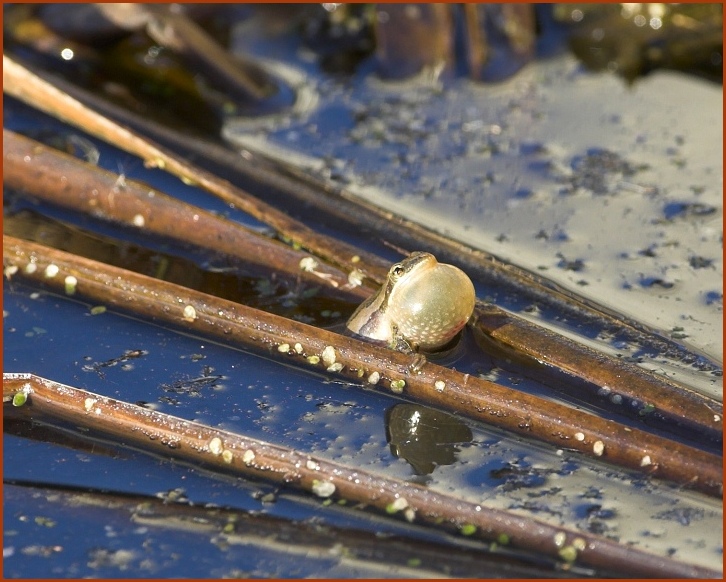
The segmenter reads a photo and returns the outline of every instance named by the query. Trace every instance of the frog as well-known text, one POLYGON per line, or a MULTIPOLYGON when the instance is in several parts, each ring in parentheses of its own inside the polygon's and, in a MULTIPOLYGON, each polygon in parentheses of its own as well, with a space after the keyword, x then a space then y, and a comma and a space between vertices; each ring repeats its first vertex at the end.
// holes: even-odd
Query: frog
POLYGON ((464 327, 473 314, 476 299, 474 286, 469 277, 459 268, 449 264, 439 263, 432 253, 417 251, 391 266, 385 281, 378 291, 360 305, 347 321, 347 328, 353 333, 373 341, 385 343, 392 349, 408 352, 434 352, 449 344, 464 327))

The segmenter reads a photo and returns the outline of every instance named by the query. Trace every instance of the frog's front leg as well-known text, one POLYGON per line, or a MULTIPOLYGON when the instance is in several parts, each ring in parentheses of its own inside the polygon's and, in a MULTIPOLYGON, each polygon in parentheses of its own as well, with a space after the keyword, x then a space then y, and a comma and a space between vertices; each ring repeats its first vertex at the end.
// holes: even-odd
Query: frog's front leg
POLYGON ((405 338, 400 332, 398 327, 394 324, 392 324, 390 338, 387 346, 391 349, 405 353, 417 353, 417 346, 412 342, 405 338))
POLYGON ((419 373, 422 368, 427 361, 426 356, 418 352, 417 346, 405 338, 400 333, 395 325, 392 325, 392 334, 388 346, 391 349, 405 353, 410 354, 414 356, 412 361, 408 366, 411 373, 419 373))

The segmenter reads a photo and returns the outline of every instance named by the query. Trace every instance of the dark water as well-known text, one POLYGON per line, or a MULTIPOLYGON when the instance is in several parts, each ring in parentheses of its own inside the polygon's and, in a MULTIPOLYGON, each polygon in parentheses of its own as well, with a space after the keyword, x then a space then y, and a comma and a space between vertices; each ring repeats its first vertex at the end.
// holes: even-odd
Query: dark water
MULTIPOLYGON (((722 557, 722 512, 717 501, 509 435, 488 426, 452 418, 384 394, 298 370, 236 349, 110 311, 95 313, 92 305, 5 279, 4 284, 4 372, 26 372, 192 420, 238 432, 399 479, 410 479, 434 489, 494 507, 505 508, 580 530, 606 535, 657 553, 718 568, 722 557)), ((91 442, 69 426, 66 431, 6 421, 4 444, 4 572, 7 577, 316 577, 334 575, 346 577, 417 576, 416 561, 375 560, 345 561, 333 540, 317 540, 322 558, 294 543, 268 544, 250 534, 247 545, 224 539, 224 524, 214 523, 206 529, 158 519, 154 521, 131 509, 145 497, 203 508, 219 506, 254 515, 334 527, 346 532, 402 536, 421 552, 450 549, 452 573, 471 577, 498 570, 485 562, 484 547, 345 506, 326 506, 320 501, 263 483, 225 478, 110 443, 91 442), (88 491, 96 502, 80 504, 66 491, 88 491), (453 555, 472 547, 466 568, 453 555), (119 494, 120 507, 101 491, 119 494)), ((275 288, 223 259, 194 248, 171 245, 48 207, 9 191, 4 200, 6 232, 150 274, 325 327, 340 326, 354 306, 275 288)), ((148 171, 138 159, 91 140, 101 153, 99 165, 265 232, 267 227, 159 170, 148 171)), ((449 364, 501 383, 556 400, 567 399, 493 357, 457 360, 454 353, 449 364)), ((4 126, 18 131, 62 137, 80 133, 6 97, 4 126)), ((391 181, 391 159, 374 147, 360 163, 368 180, 391 181)), ((340 141, 353 158, 357 150, 337 133, 351 121, 348 110, 340 107, 339 114, 323 116, 316 130, 340 141)), ((406 156, 407 123, 386 127, 385 137, 400 139, 398 154, 406 156)), ((554 574, 548 565, 520 555, 520 563, 545 576, 554 574)), ((465 190, 467 186, 451 180, 439 190, 465 190)), ((414 159, 415 173, 426 169, 427 158, 414 159)), ((461 144, 448 143, 454 160, 461 144)), ((364 548, 364 538, 345 542, 364 548)), ((212 517, 196 514, 197 526, 212 517)), ((387 109, 381 113, 393 118, 400 113, 387 109)))

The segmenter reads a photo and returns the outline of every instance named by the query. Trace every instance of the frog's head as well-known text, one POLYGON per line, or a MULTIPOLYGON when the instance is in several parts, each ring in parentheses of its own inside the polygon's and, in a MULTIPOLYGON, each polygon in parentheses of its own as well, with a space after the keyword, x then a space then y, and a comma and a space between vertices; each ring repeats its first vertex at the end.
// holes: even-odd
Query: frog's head
POLYGON ((361 305, 348 322, 348 328, 360 335, 389 343, 401 338, 411 345, 427 351, 436 350, 450 341, 466 324, 474 309, 475 293, 473 285, 467 275, 456 267, 438 262, 431 253, 415 252, 391 267, 386 282, 376 294, 361 305))

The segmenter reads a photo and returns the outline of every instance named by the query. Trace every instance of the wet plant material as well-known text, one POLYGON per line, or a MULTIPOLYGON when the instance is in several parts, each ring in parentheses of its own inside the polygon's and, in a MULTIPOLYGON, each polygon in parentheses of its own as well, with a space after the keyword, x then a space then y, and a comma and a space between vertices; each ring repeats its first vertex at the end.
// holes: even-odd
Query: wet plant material
MULTIPOLYGON (((188 316, 185 311, 184 317, 194 321, 197 311, 196 307, 192 309, 194 310, 189 310, 188 316)), ((287 350, 289 354, 292 351, 297 351, 297 348, 292 344, 280 344, 280 349, 285 345, 287 345, 287 350)), ((592 450, 596 454, 604 452, 605 448, 603 443, 602 449, 598 448, 592 450)), ((399 387, 399 382, 397 379, 395 382, 395 389, 398 390, 404 387, 403 385, 399 387)), ((325 363, 331 369, 337 362, 330 363, 330 361, 325 361, 325 363)), ((391 387, 393 391, 394 386, 392 382, 391 387)), ((638 462, 643 463, 642 458, 638 462)), ((447 382, 444 382, 444 386, 446 386, 447 382)))
MULTIPOLYGON (((151 160, 152 165, 163 164, 166 169, 193 183, 199 183, 223 199, 237 205, 285 233, 294 233, 291 241, 306 246, 339 265, 346 265, 351 271, 337 276, 344 281, 341 288, 357 292, 366 292, 358 285, 366 278, 382 283, 387 267, 379 257, 348 244, 322 236, 266 204, 231 186, 223 180, 188 163, 148 142, 129 137, 125 131, 72 100, 60 108, 66 111, 69 106, 78 114, 82 127, 93 127, 102 136, 114 136, 131 151, 151 160)), ((583 367, 583 357, 592 363, 603 357, 555 334, 549 333, 520 319, 512 317, 492 304, 477 307, 477 324, 487 334, 518 352, 531 354, 533 361, 549 361, 596 385, 609 385, 624 372, 616 360, 611 360, 612 367, 583 367), (603 377, 603 371, 611 377, 603 377)), ((387 222, 382 224, 388 233, 394 235, 404 234, 407 239, 422 240, 440 255, 451 256, 450 260, 486 277, 494 276, 501 283, 507 280, 512 267, 501 265, 492 258, 485 260, 482 254, 421 228, 410 222, 397 219, 403 228, 391 231, 387 222), (497 267, 493 273, 487 269, 491 264, 497 267)), ((527 293, 533 292, 540 299, 566 306, 586 319, 592 317, 594 311, 581 303, 571 303, 571 295, 561 296, 558 290, 553 293, 539 282, 532 286, 532 276, 517 272, 515 285, 527 293)), ((691 406, 683 402, 662 398, 661 389, 680 391, 662 379, 631 369, 627 374, 633 378, 637 377, 638 392, 641 398, 652 389, 646 387, 654 382, 660 385, 655 392, 663 410, 671 406, 691 406)), ((26 85, 12 84, 21 94, 29 91, 37 97, 43 99, 39 89, 45 82, 20 70, 6 58, 6 73, 13 78, 25 77, 26 85)), ((721 405, 711 402, 686 415, 692 418, 701 415, 704 419, 696 424, 707 426, 720 423, 721 415, 711 413, 721 405)), ((615 325, 616 334, 633 332, 632 323, 613 318, 600 310, 595 317, 604 325, 615 325)), ((321 276, 315 269, 326 267, 314 259, 306 258, 298 263, 305 273, 309 271, 315 276, 321 276)), ((654 345, 660 345, 665 354, 671 354, 672 348, 663 346, 664 338, 638 332, 637 336, 654 345)), ((714 367, 697 356, 690 354, 681 358, 707 369, 714 367)), ((633 382, 624 383, 618 378, 619 390, 628 390, 633 382)), ((38 190, 38 183, 23 181, 24 187, 38 190)), ((44 107, 53 110, 59 105, 44 99, 44 107)), ((255 257, 258 253, 240 245, 247 250, 247 257, 255 257)), ((370 213, 371 207, 363 206, 358 209, 370 213)), ((291 269, 296 269, 296 259, 291 258, 291 269)), ((127 220, 132 222, 137 216, 132 213, 127 220)), ((23 173, 16 173, 17 177, 24 181, 23 173)), ((683 346, 671 344, 682 352, 683 346)), ((186 213, 180 216, 188 218, 194 215, 186 213)))
POLYGON ((538 546, 552 557, 608 570, 621 568, 643 575, 662 575, 667 571, 687 576, 714 575, 710 570, 693 566, 689 567, 599 538, 525 520, 510 512, 490 509, 428 490, 418 485, 381 477, 258 440, 148 410, 120 401, 49 381, 29 374, 5 375, 3 381, 3 399, 6 404, 16 393, 23 392, 30 396, 27 405, 13 409, 22 416, 33 410, 35 415, 46 417, 47 422, 78 421, 83 429, 92 431, 96 438, 115 439, 123 435, 123 442, 135 448, 141 445, 145 451, 207 466, 215 472, 239 474, 271 480, 295 489, 307 490, 325 500, 341 499, 364 504, 391 515, 397 514, 410 523, 424 523, 474 539, 493 540, 500 545, 527 548, 538 546))
MULTIPOLYGON (((77 142, 59 145, 91 163, 80 165, 16 134, 4 132, 9 185, 36 203, 40 215, 31 229, 21 196, 8 216, 18 229, 8 233, 43 244, 6 237, 5 272, 10 289, 26 293, 26 282, 43 291, 30 293, 30 300, 58 306, 81 300, 200 338, 199 352, 211 344, 240 347, 290 369, 308 369, 338 389, 425 402, 437 408, 398 404, 387 413, 389 443, 375 443, 382 426, 352 439, 342 458, 370 455, 379 444, 406 459, 415 473, 428 473, 433 492, 452 489, 445 476, 466 466, 472 450, 488 446, 485 440, 472 441, 472 428, 485 424, 547 443, 559 456, 589 457, 628 469, 628 473, 604 472, 605 483, 628 476, 634 489, 662 492, 663 482, 642 475, 661 477, 717 497, 721 491, 718 449, 722 411, 721 403, 633 365, 649 353, 668 354, 718 375, 720 365, 684 348, 680 329, 659 335, 491 257, 376 208, 358 203, 336 184, 249 151, 241 158, 213 143, 194 143, 173 132, 155 134, 235 176, 258 191, 268 189, 282 196, 265 204, 234 185, 110 121, 108 112, 98 116, 6 59, 9 92, 141 157, 148 167, 166 169, 191 185, 198 185, 257 218, 282 244, 263 244, 264 236, 237 243, 237 230, 196 207, 165 199, 160 190, 93 168, 95 145, 77 142), (628 344, 630 357, 615 359, 482 301, 463 340, 445 354, 424 359, 371 346, 318 328, 338 329, 354 306, 384 282, 393 252, 375 252, 341 241, 320 232, 353 233, 357 228, 381 238, 371 246, 393 245, 396 251, 433 250, 439 259, 463 266, 480 284, 503 284, 492 299, 529 306, 528 313, 546 321, 554 313, 567 329, 628 344), (91 254, 98 230, 115 235, 106 239, 112 257, 130 241, 138 246, 138 272, 157 277, 153 280, 127 271, 129 264, 91 254), (544 385, 551 371, 554 382, 585 393, 573 399, 555 397, 544 385), (90 227, 77 251, 63 242, 78 226, 68 229, 65 221, 90 227), (308 207, 298 215, 337 227, 316 230, 289 217, 290 210, 308 207), (201 229, 185 221, 194 216, 208 222, 210 239, 200 240, 201 229), (284 316, 285 320, 242 308, 241 302, 284 316), (62 226, 53 237, 44 232, 56 216, 62 226), (102 193, 89 213, 87 191, 102 193), (572 402, 585 402, 588 413, 573 410, 572 402), (650 429, 654 419, 671 434, 650 429), (468 424, 440 409, 472 419, 468 424), (48 195, 60 181, 61 195, 48 195), (147 197, 148 207, 133 207, 147 197), (29 173, 26 159, 35 161, 29 173), (477 333, 488 339, 474 342, 477 333)), ((505 453, 481 473, 486 486, 513 496, 508 507, 560 523, 567 518, 569 502, 554 481, 585 470, 583 465, 564 457, 557 470, 531 463, 527 456, 505 453)), ((202 367, 168 372, 156 385, 160 395, 154 404, 139 399, 141 413, 172 405, 202 419, 209 415, 209 405, 231 391, 251 391, 242 378, 252 372, 241 367, 233 373, 206 362, 202 367)), ((613 194, 618 187, 643 190, 628 180, 642 168, 603 148, 572 159, 572 194, 613 194)), ((537 549, 538 542, 512 539, 511 532, 484 530, 476 520, 458 516, 454 530, 464 539, 483 538, 493 548, 515 544, 549 556, 566 569, 604 559, 591 557, 584 538, 553 535, 554 548, 537 549)), ((283 394, 294 389, 291 381, 269 381, 277 400, 259 396, 250 408, 233 398, 221 422, 250 424, 246 418, 259 413, 263 432, 288 436, 308 430, 287 415, 283 394)), ((302 488, 321 498, 325 507, 374 502, 382 514, 410 519, 418 514, 408 496, 381 501, 371 494, 337 497, 345 484, 317 478, 302 488)), ((577 515, 577 528, 587 534, 617 539, 617 527, 607 509, 592 507, 577 515)), ((119 369, 130 365, 122 348, 87 357, 91 371, 111 387, 119 369)), ((352 432, 369 421, 353 397, 340 404, 316 405, 320 424, 334 414, 349 420, 352 432)), ((100 550, 88 558, 99 568, 128 566, 127 554, 100 550)), ((385 13, 396 23, 406 20, 420 33, 427 14, 406 8, 385 13)), ((163 457, 189 447, 176 430, 159 438, 163 457)), ((27 413, 36 403, 26 388, 14 392, 5 407, 27 413)), ((587 274, 593 263, 562 252, 560 269, 587 274)), ((405 122, 382 132, 383 144, 391 135, 401 143, 424 136, 410 133, 405 122)), ((236 453, 210 436, 208 449, 225 463, 239 460, 236 453)), ((87 392, 76 417, 106 414, 96 404, 98 396, 87 392)), ((134 365, 152 368, 169 346, 162 343, 154 355, 135 360, 134 365)), ((699 524, 698 508, 685 507, 680 525, 699 524)), ((144 130, 144 120, 115 109, 114 116, 144 130)), ((323 436, 341 422, 322 425, 318 451, 326 450, 323 436)), ((167 485, 169 503, 184 498, 185 492, 167 485)), ((41 342, 50 340, 43 324, 29 332, 41 342)), ((279 507, 281 489, 259 499, 279 507)), ((650 570, 628 562, 617 566, 627 573, 650 570)), ((383 112, 393 120, 405 104, 397 103, 383 112)), ((266 472, 246 452, 241 463, 266 472)), ((384 44, 393 38, 382 25, 376 31, 384 44)), ((479 17, 484 27, 490 14, 468 15, 470 25, 479 17)), ((603 491, 593 489, 582 496, 598 500, 603 491)), ((295 485, 294 469, 280 483, 295 485)), ((439 42, 449 33, 435 22, 439 42)), ((344 429, 329 445, 347 441, 344 429)), ((89 96, 70 87, 69 92, 85 101, 89 96)), ((157 416, 159 424, 186 422, 157 416)), ((130 341, 127 346, 146 352, 144 344, 130 341)), ((297 396, 306 402, 316 400, 313 393, 297 396)), ((626 543, 605 550, 619 553, 626 543)), ((110 432, 119 418, 111 414, 110 432)), ((536 195, 524 189, 522 199, 536 195)), ((506 144, 491 140, 494 149, 506 144)), ((206 467, 200 458, 191 464, 206 467)))
POLYGON ((552 402, 422 360, 421 355, 395 351, 343 336, 175 285, 4 235, 4 263, 6 276, 27 278, 57 291, 64 289, 70 277, 77 282, 85 298, 104 301, 109 306, 131 311, 136 315, 179 328, 191 325, 194 332, 242 346, 260 354, 349 379, 360 385, 374 387, 411 398, 559 446, 566 441, 569 448, 619 465, 676 481, 713 495, 721 495, 722 477, 718 468, 718 456, 552 402))
MULTIPOLYGON (((486 285, 498 302, 511 303, 517 309, 524 300, 527 304, 536 303, 544 316, 565 321, 571 318, 608 333, 615 339, 637 343, 649 353, 676 359, 705 371, 718 369, 718 365, 632 320, 577 298, 552 283, 503 264, 495 257, 453 242, 414 223, 354 200, 350 193, 332 183, 317 180, 293 167, 270 161, 249 151, 241 158, 211 142, 203 144, 191 141, 117 109, 110 109, 102 102, 58 80, 53 80, 85 101, 91 100, 96 107, 134 127, 140 127, 177 148, 183 141, 183 149, 205 160, 214 152, 214 166, 234 173, 247 180, 251 179, 282 197, 286 207, 292 202, 313 208, 316 219, 322 218, 353 230, 364 228, 379 232, 389 243, 404 248, 427 248, 441 259, 464 268, 480 283, 486 285)), ((264 220, 282 232, 283 239, 303 245, 323 257, 349 269, 358 269, 369 277, 380 283, 388 266, 377 257, 338 242, 337 249, 307 230, 280 216, 274 216, 271 208, 248 199, 243 192, 233 192, 209 174, 200 179, 200 169, 175 161, 157 147, 141 146, 137 143, 125 146, 152 165, 161 159, 168 170, 187 180, 200 183, 225 200, 264 220)), ((32 91, 35 104, 42 97, 38 90, 29 86, 22 91, 32 91)), ((81 125, 88 129, 91 122, 87 114, 81 114, 81 125)), ((108 126, 96 130, 109 137, 108 126)), ((118 144, 128 141, 119 136, 114 138, 118 144)), ((46 103, 43 108, 56 107, 46 103)))
POLYGON ((554 13, 561 22, 569 22, 572 27, 569 43, 573 51, 588 68, 597 71, 605 69, 616 72, 630 82, 661 68, 687 72, 718 82, 722 82, 722 54, 723 50, 722 31, 723 10, 720 4, 695 4, 679 5, 654 3, 645 4, 598 6, 569 6, 565 4, 557 5, 554 13))
MULTIPOLYGON (((215 253, 201 252, 197 249, 170 249, 162 241, 156 240, 155 248, 149 248, 130 241, 127 232, 112 232, 113 236, 92 232, 55 218, 52 209, 46 209, 46 215, 37 213, 37 207, 21 210, 12 203, 13 195, 6 195, 5 201, 16 209, 4 216, 5 232, 40 242, 50 243, 58 248, 101 261, 218 296, 243 302, 284 316, 318 325, 331 325, 342 322, 342 313, 349 313, 355 305, 331 296, 319 285, 306 284, 300 281, 285 281, 266 271, 262 271, 215 253)), ((71 220, 78 217, 60 215, 71 220)))

